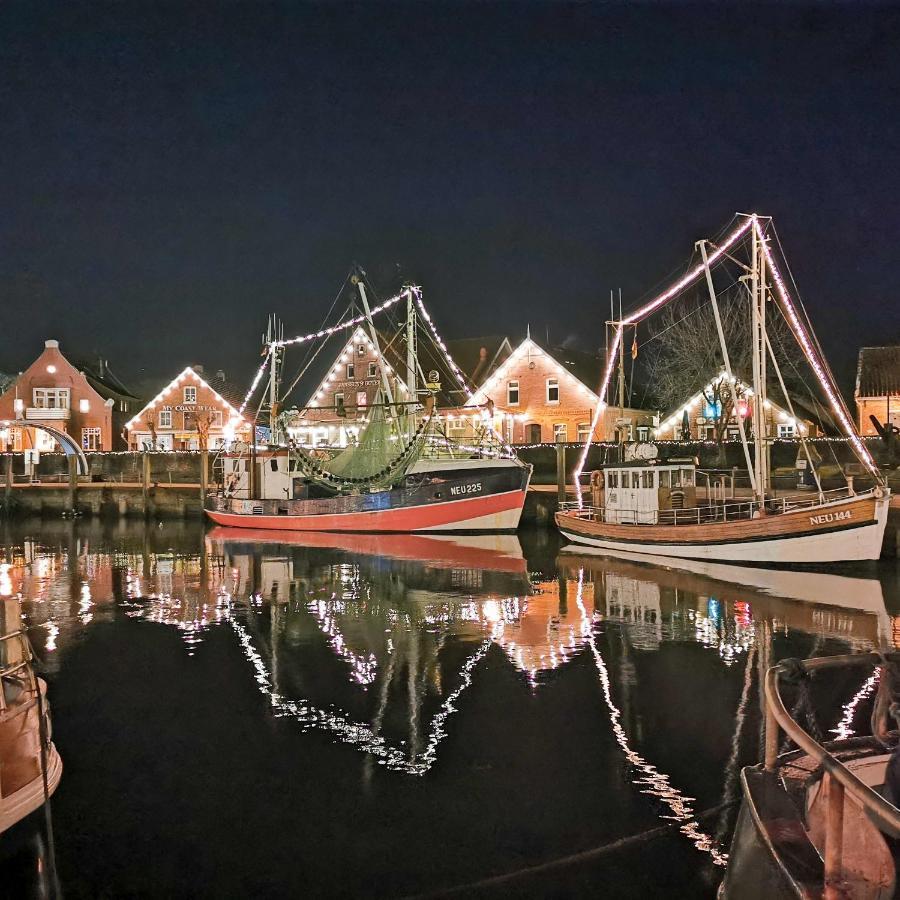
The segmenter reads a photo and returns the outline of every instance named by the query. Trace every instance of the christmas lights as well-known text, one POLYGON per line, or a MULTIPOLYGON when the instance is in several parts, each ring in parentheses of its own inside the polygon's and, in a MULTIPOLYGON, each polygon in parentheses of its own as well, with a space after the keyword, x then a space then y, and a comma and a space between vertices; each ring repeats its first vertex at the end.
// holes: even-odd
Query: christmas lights
POLYGON ((469 400, 473 396, 473 392, 468 385, 468 380, 461 370, 455 362, 447 349, 445 342, 442 340, 431 317, 425 307, 421 295, 421 290, 417 287, 411 288, 416 300, 417 305, 428 326, 437 345, 440 349, 447 363, 465 391, 469 400))

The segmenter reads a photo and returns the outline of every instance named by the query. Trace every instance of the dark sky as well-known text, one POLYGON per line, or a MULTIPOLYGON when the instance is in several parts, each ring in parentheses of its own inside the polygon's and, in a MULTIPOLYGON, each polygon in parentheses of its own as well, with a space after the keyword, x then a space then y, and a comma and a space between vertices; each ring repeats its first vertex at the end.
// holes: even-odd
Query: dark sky
POLYGON ((773 215, 811 317, 840 374, 848 381, 858 345, 900 340, 896 284, 900 237, 900 9, 870 6, 659 5, 183 3, 48 4, 31 1, 0 6, 0 370, 22 369, 51 335, 73 352, 101 351, 126 380, 169 376, 186 364, 200 361, 245 379, 258 359, 258 337, 271 310, 284 317, 289 334, 317 327, 352 262, 360 262, 385 295, 405 276, 422 282, 432 312, 448 337, 497 332, 522 335, 527 325, 559 342, 574 335, 584 349, 601 344, 610 288, 621 286, 632 304, 687 260, 695 239, 715 234, 739 209, 773 215))

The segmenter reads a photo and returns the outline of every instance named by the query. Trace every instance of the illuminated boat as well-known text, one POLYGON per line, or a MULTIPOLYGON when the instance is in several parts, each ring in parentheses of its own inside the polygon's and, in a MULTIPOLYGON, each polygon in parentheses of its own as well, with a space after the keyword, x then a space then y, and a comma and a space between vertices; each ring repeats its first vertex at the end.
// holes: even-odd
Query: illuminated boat
POLYGON ((0 637, 0 834, 42 806, 57 788, 62 772, 61 759, 52 741, 49 711, 46 695, 46 683, 34 673, 31 649, 25 634, 19 629, 18 602, 7 601, 2 605, 14 608, 15 615, 5 615, 11 629, 0 637))
POLYGON ((435 410, 439 374, 433 370, 420 389, 419 340, 429 336, 465 395, 469 390, 424 308, 419 289, 412 286, 371 310, 362 277, 353 276, 365 312, 332 328, 287 341, 269 332, 264 361, 247 398, 269 371, 268 405, 270 428, 269 445, 230 448, 216 459, 217 487, 209 496, 205 511, 212 521, 226 527, 294 531, 401 533, 418 532, 513 532, 518 528, 532 469, 518 460, 508 444, 488 426, 489 413, 473 442, 463 443, 442 432, 435 410), (378 363, 372 363, 373 381, 380 385, 372 403, 365 397, 353 407, 345 406, 342 394, 335 393, 335 407, 324 407, 315 398, 304 410, 291 409, 290 416, 319 415, 328 408, 341 424, 343 442, 338 446, 307 445, 287 439, 288 427, 279 388, 285 347, 351 329, 375 352, 378 363), (406 300, 406 321, 391 338, 380 334, 373 324, 373 313, 383 313, 401 299, 406 300), (385 356, 381 343, 406 345, 406 359, 385 356), (417 308, 431 333, 421 328, 417 308), (402 363, 406 367, 403 380, 397 372, 402 363), (368 324, 368 333, 357 328, 368 324))
POLYGON ((741 771, 742 803, 719 896, 723 900, 829 897, 893 898, 897 879, 894 853, 900 833, 896 776, 891 774, 898 738, 897 725, 885 715, 898 687, 896 679, 897 654, 867 654, 783 661, 768 670, 765 679, 765 762, 741 771), (851 719, 857 702, 878 684, 871 735, 849 735, 821 743, 793 718, 782 697, 782 678, 795 685, 794 691, 808 692, 808 679, 824 677, 825 670, 848 669, 862 667, 866 678, 850 705, 851 719), (782 732, 796 748, 780 752, 782 732))
MULTIPOLYGON (((617 324, 600 394, 605 395, 627 327, 635 326, 705 276, 717 328, 726 386, 740 383, 732 370, 713 284, 712 265, 736 260, 740 247, 749 251, 749 263, 739 263, 749 296, 750 352, 753 374, 748 407, 752 412, 752 448, 742 414, 735 415, 752 492, 750 499, 708 495, 699 502, 694 462, 654 465, 652 449, 641 462, 606 467, 592 482, 591 498, 586 503, 579 480, 587 459, 587 442, 576 471, 577 502, 555 514, 559 530, 570 542, 607 551, 645 553, 659 556, 760 564, 824 564, 880 558, 891 494, 872 457, 858 435, 809 324, 801 319, 778 268, 761 220, 755 215, 747 217, 709 254, 706 240, 697 243, 703 260, 670 288, 617 324), (793 418, 794 408, 766 330, 768 307, 778 309, 796 339, 865 475, 875 484, 866 490, 856 491, 849 477, 845 489, 823 491, 814 455, 800 431, 801 452, 815 480, 815 495, 773 498, 770 489, 770 450, 765 417, 767 402, 767 365, 771 366, 793 418)), ((594 424, 606 405, 599 403, 594 424)))

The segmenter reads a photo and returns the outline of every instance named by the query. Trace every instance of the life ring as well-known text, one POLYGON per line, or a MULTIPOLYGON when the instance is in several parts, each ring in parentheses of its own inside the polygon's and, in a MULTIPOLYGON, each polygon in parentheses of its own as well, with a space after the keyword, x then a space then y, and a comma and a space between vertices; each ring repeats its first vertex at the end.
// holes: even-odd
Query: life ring
POLYGON ((590 486, 592 489, 596 488, 603 489, 604 485, 604 475, 602 470, 593 470, 590 475, 590 486))
POLYGON ((884 495, 884 491, 881 485, 876 485, 873 492, 875 499, 881 499, 884 495))

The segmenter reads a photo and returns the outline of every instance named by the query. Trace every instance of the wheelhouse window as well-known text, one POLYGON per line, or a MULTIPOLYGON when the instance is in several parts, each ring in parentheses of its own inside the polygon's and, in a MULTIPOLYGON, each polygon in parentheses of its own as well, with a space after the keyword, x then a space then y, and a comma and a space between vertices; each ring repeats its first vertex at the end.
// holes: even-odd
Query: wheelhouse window
POLYGON ((90 451, 96 451, 101 449, 101 429, 97 427, 82 428, 82 449, 90 451))
POLYGON ((519 384, 519 380, 509 380, 507 386, 507 405, 514 406, 518 406, 520 401, 519 384))
POLYGON ((607 474, 607 484, 609 488, 618 488, 619 478, 619 474, 617 470, 610 470, 607 474))
POLYGON ((558 443, 567 441, 567 423, 558 423, 554 425, 554 442, 558 443))
POLYGON ((681 469, 682 481, 682 486, 694 486, 694 471, 691 469, 681 469))
POLYGON ((158 426, 161 428, 172 428, 172 410, 160 410, 158 418, 158 426))
POLYGON ((651 471, 643 471, 641 474, 641 487, 645 489, 651 489, 655 487, 655 472, 651 471))
POLYGON ((670 488, 670 472, 667 470, 662 470, 658 472, 659 476, 659 484, 660 488, 670 488))
POLYGON ((546 382, 546 403, 553 404, 559 403, 559 382, 557 378, 548 378, 546 382))
POLYGON ((197 390, 196 386, 185 386, 183 390, 183 403, 196 403, 197 397, 197 390))
POLYGON ((634 470, 631 474, 631 485, 632 489, 637 489, 640 485, 640 473, 634 470))
POLYGON ((68 409, 70 406, 70 390, 67 388, 33 388, 33 402, 35 407, 47 409, 68 409))

